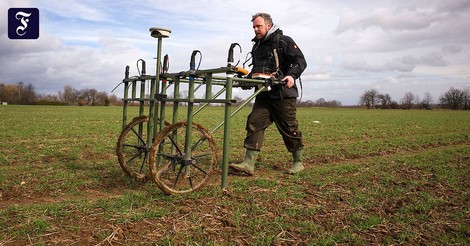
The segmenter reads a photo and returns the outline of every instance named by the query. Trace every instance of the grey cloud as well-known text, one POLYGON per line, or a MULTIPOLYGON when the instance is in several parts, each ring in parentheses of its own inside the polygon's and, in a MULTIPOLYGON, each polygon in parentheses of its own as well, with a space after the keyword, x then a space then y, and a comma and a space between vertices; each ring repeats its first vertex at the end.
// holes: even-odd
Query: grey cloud
POLYGON ((385 72, 390 71, 409 72, 413 71, 416 67, 421 65, 430 66, 442 66, 447 65, 443 58, 442 54, 434 53, 430 53, 418 58, 408 55, 400 57, 380 63, 376 62, 353 59, 348 59, 344 61, 342 65, 344 69, 357 70, 371 72, 385 72))
POLYGON ((396 31, 417 30, 426 29, 438 23, 441 24, 453 19, 463 18, 467 15, 466 13, 470 8, 470 1, 466 0, 448 0, 446 1, 424 1, 420 4, 412 1, 408 4, 403 6, 399 6, 392 10, 385 8, 376 9, 370 13, 364 14, 354 12, 341 16, 340 20, 334 32, 336 34, 340 34, 350 30, 363 30, 374 27, 377 27, 385 31, 396 31))
POLYGON ((442 52, 445 54, 455 54, 461 52, 463 48, 461 47, 463 46, 457 45, 447 45, 442 48, 442 52))
POLYGON ((444 1, 440 1, 437 6, 437 10, 442 11, 448 12, 459 13, 463 11, 468 10, 470 9, 470 1, 466 0, 448 0, 444 1))
POLYGON ((4 40, 0 46, 0 57, 5 58, 11 56, 17 57, 23 55, 30 55, 54 50, 56 51, 61 48, 61 43, 59 39, 53 37, 45 34, 42 31, 39 39, 35 40, 11 40, 5 37, 7 35, 0 35, 0 39, 4 40))
POLYGON ((359 16, 358 14, 354 13, 341 17, 340 21, 335 31, 335 34, 340 34, 349 30, 364 30, 373 27, 377 27, 383 30, 388 31, 417 30, 429 28, 434 23, 439 21, 442 17, 440 14, 435 13, 429 13, 425 11, 414 9, 398 9, 394 11, 391 11, 387 9, 377 9, 372 14, 364 16, 359 16))
POLYGON ((443 58, 442 54, 441 54, 435 52, 427 54, 420 58, 421 64, 430 66, 434 66, 439 67, 447 65, 446 61, 443 58))

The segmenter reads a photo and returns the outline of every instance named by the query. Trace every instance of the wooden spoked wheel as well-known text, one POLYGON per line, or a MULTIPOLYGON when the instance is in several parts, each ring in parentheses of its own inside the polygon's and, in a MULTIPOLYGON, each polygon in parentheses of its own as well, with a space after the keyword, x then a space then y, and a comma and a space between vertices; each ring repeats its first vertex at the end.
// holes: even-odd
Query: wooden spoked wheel
MULTIPOLYGON (((118 139, 116 150, 118 161, 123 171, 129 176, 140 182, 145 182, 149 180, 150 174, 148 170, 148 155, 150 146, 147 143, 148 135, 148 124, 149 118, 146 116, 138 116, 133 119, 122 131, 118 139)), ((159 118, 155 124, 159 124, 159 118)), ((165 125, 169 125, 169 123, 165 121, 165 125)))
POLYGON ((217 161, 217 152, 215 143, 211 135, 207 129, 193 122, 191 134, 187 135, 187 122, 183 121, 165 127, 157 136, 150 149, 149 156, 149 160, 151 179, 164 192, 168 194, 187 193, 198 189, 202 187, 209 177, 217 161), (190 155, 185 154, 186 145, 190 146, 190 155), (186 139, 191 140, 187 143, 186 139))

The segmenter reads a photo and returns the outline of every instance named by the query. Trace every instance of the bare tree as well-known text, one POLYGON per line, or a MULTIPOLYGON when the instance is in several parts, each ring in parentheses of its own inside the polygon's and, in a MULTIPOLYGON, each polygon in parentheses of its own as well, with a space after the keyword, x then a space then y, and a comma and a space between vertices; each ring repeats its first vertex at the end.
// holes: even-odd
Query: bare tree
POLYGON ((464 96, 462 106, 464 110, 470 110, 470 89, 464 89, 463 92, 464 96))
POLYGON ((23 86, 21 90, 21 94, 20 103, 23 104, 30 104, 36 101, 37 97, 37 95, 36 93, 33 85, 29 83, 25 86, 23 86))
POLYGON ((100 106, 109 106, 110 102, 110 101, 106 92, 104 91, 100 92, 97 92, 96 95, 96 100, 95 105, 100 106))
POLYGON ((0 105, 3 102, 7 102, 6 100, 5 85, 6 84, 0 83, 0 105))
POLYGON ((112 105, 121 105, 122 103, 122 101, 119 101, 116 95, 114 94, 112 94, 108 96, 109 104, 112 105))
POLYGON ((414 93, 408 92, 407 91, 401 100, 401 102, 404 108, 406 109, 410 109, 412 108, 413 102, 415 99, 414 93))
POLYGON ((312 106, 323 107, 339 107, 343 104, 338 100, 326 100, 323 98, 319 98, 315 102, 314 101, 312 106))
POLYGON ((9 84, 0 84, 0 102, 6 102, 10 104, 29 104, 33 103, 36 99, 37 95, 35 91, 34 86, 30 83, 26 84, 21 81, 20 82, 9 84))
POLYGON ((440 101, 443 107, 448 108, 455 110, 459 109, 463 102, 465 98, 464 91, 451 87, 451 88, 440 97, 440 101))
POLYGON ((326 102, 327 101, 323 98, 320 98, 316 100, 315 103, 316 106, 320 106, 321 108, 321 106, 325 106, 326 102))
POLYGON ((433 100, 432 95, 428 92, 427 91, 424 95, 424 97, 422 101, 421 102, 422 109, 423 108, 427 110, 430 110, 431 108, 431 104, 432 106, 433 100))
POLYGON ((415 93, 413 102, 417 109, 420 109, 420 99, 419 95, 416 95, 415 93))
POLYGON ((42 101, 51 102, 57 102, 64 101, 60 99, 61 93, 60 91, 58 95, 48 94, 44 94, 38 95, 38 100, 42 101))
POLYGON ((69 85, 65 85, 64 88, 61 99, 65 102, 70 103, 68 104, 74 105, 77 103, 80 96, 80 92, 69 85))
POLYGON ((83 89, 81 90, 80 91, 80 97, 82 100, 81 104, 95 106, 95 101, 96 103, 98 91, 95 89, 83 89))
POLYGON ((373 108, 374 108, 377 101, 377 97, 379 93, 376 89, 371 89, 363 93, 360 99, 360 105, 365 105, 368 109, 373 108))
POLYGON ((388 94, 379 94, 377 97, 378 103, 380 103, 382 109, 389 109, 391 108, 392 100, 391 96, 388 94))

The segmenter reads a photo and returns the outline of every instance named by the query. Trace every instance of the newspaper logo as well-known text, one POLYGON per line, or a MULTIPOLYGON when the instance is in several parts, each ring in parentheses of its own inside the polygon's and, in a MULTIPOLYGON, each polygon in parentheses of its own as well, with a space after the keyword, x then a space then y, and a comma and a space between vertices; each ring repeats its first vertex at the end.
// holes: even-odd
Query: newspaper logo
POLYGON ((8 37, 11 39, 39 39, 39 9, 35 8, 10 8, 8 11, 8 37))

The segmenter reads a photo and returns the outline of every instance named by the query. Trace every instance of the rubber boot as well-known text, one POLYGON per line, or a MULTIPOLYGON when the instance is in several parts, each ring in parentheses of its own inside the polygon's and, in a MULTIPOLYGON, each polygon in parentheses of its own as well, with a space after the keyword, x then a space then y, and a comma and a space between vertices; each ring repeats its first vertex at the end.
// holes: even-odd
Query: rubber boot
POLYGON ((237 171, 239 171, 251 176, 254 174, 254 163, 255 165, 257 154, 258 156, 259 151, 247 149, 244 161, 238 164, 229 164, 229 168, 231 168, 237 171))
POLYGON ((295 174, 305 169, 305 168, 302 163, 302 150, 298 150, 292 153, 293 159, 293 166, 289 169, 287 171, 288 174, 295 174))

